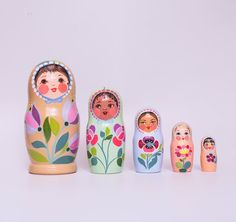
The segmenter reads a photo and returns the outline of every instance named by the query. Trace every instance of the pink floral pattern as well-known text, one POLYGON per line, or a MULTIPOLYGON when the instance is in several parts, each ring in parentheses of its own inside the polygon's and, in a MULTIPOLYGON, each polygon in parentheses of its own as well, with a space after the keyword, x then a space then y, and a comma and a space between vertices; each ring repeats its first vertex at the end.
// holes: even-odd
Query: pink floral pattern
POLYGON ((87 144, 91 143, 93 146, 98 142, 98 135, 94 132, 96 132, 96 129, 94 125, 92 125, 88 128, 87 133, 87 144))
POLYGON ((148 136, 144 137, 141 141, 140 139, 138 144, 139 148, 144 150, 144 152, 150 153, 154 151, 156 148, 157 150, 159 146, 159 142, 156 140, 155 140, 153 136, 148 136))
POLYGON ((119 125, 121 124, 116 124, 114 127, 115 136, 113 138, 113 142, 115 146, 119 147, 121 146, 124 141, 125 143, 125 135, 124 126, 119 125))

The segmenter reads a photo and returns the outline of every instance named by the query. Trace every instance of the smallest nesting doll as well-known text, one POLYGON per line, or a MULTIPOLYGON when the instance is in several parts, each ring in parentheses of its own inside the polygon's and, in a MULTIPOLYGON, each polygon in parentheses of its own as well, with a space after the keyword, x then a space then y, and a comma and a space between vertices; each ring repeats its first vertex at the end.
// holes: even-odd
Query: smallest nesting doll
POLYGON ((174 126, 174 127, 172 131, 171 152, 171 157, 172 167, 174 172, 179 172, 183 173, 187 172, 191 172, 193 164, 194 146, 192 138, 192 131, 189 125, 185 123, 179 123, 174 126))
POLYGON ((133 141, 133 147, 134 163, 136 172, 141 173, 156 173, 161 171, 163 158, 163 138, 161 129, 161 125, 160 116, 158 112, 153 109, 145 109, 137 114, 135 122, 135 131, 133 141))
POLYGON ((201 162, 201 167, 202 171, 207 172, 216 172, 217 164, 217 156, 216 152, 215 141, 213 138, 209 137, 206 137, 202 139, 201 146, 201 158, 200 156, 201 162))

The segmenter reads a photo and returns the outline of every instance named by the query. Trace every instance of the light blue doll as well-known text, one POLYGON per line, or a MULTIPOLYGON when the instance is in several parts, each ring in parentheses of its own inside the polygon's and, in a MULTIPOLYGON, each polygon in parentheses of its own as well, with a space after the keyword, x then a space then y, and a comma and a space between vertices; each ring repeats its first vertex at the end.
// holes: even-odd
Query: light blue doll
POLYGON ((163 138, 161 128, 161 122, 159 113, 153 109, 145 109, 137 114, 135 122, 135 131, 133 141, 133 151, 134 163, 136 172, 141 173, 156 173, 161 171, 163 158, 163 138))

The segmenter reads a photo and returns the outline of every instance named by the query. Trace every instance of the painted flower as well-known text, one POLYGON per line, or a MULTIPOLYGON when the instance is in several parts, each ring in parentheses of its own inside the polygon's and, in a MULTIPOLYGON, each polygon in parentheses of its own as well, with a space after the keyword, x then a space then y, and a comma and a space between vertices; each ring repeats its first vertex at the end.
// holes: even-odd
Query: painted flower
POLYGON ((157 150, 159 146, 159 142, 156 140, 155 140, 153 136, 148 136, 144 137, 141 141, 140 139, 138 143, 139 148, 144 150, 144 152, 153 152, 156 148, 157 150))
POLYGON ((77 153, 79 141, 79 136, 77 132, 69 141, 69 148, 72 153, 75 154, 77 153))
POLYGON ((25 118, 25 122, 26 132, 30 134, 41 131, 42 129, 40 125, 41 125, 41 120, 40 115, 36 107, 33 105, 31 109, 27 112, 25 118))
POLYGON ((79 116, 78 111, 76 105, 77 104, 73 102, 73 103, 69 100, 67 100, 64 105, 63 108, 62 112, 63 118, 65 122, 66 127, 69 124, 77 124, 79 121, 79 116))
POLYGON ((91 125, 87 130, 87 144, 91 143, 93 146, 98 142, 98 136, 96 133, 95 135, 96 129, 94 125, 91 125))
POLYGON ((178 156, 176 157, 187 157, 191 155, 192 153, 192 148, 188 145, 184 145, 182 146, 177 146, 176 152, 174 153, 178 156))
POLYGON ((115 146, 120 147, 125 140, 125 133, 124 126, 119 125, 121 124, 116 124, 114 127, 115 136, 113 138, 113 142, 115 146))
POLYGON ((208 162, 216 162, 216 156, 211 153, 210 154, 206 156, 208 162))

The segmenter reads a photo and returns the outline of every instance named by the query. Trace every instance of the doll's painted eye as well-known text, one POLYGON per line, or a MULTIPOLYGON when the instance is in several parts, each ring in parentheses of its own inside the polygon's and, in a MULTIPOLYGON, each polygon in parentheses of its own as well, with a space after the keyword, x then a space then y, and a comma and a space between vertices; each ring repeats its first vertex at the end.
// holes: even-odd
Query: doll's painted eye
POLYGON ((113 108, 114 106, 114 104, 108 104, 109 109, 110 108, 113 108))
POLYGON ((152 119, 151 124, 155 124, 156 122, 157 121, 153 120, 152 119))
POLYGON ((99 105, 98 103, 96 106, 97 109, 100 109, 101 107, 100 103, 99 105))
POLYGON ((42 79, 41 82, 42 84, 46 84, 48 81, 46 79, 42 79))
POLYGON ((180 132, 177 132, 176 135, 180 136, 181 135, 180 132))
POLYGON ((59 78, 58 80, 61 84, 62 82, 63 84, 64 80, 63 78, 59 78))
POLYGON ((185 132, 185 135, 189 135, 189 133, 187 132, 185 132))
POLYGON ((146 122, 145 121, 141 121, 140 124, 145 124, 146 122))

